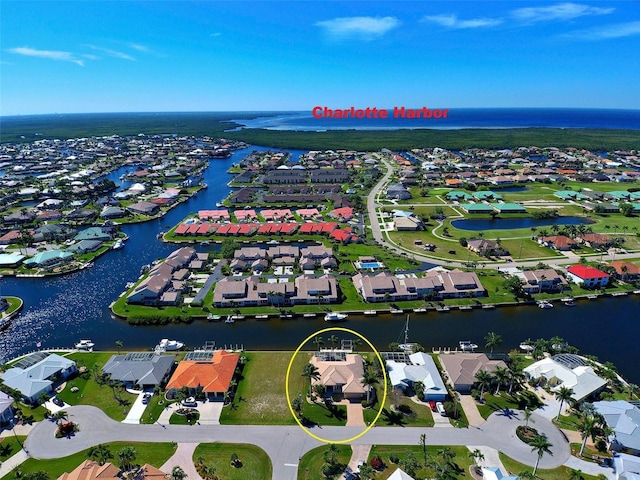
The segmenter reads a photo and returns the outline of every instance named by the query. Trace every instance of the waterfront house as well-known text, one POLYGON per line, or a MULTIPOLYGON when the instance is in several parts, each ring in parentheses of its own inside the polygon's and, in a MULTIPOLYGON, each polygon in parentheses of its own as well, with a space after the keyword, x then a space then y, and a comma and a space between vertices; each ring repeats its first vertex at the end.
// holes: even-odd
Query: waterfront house
POLYGON ((571 250, 577 246, 577 242, 569 237, 564 235, 557 235, 553 236, 544 236, 538 237, 537 241, 541 245, 560 251, 566 251, 571 250))
POLYGON ((0 268, 13 268, 19 266, 26 257, 23 255, 16 253, 12 253, 8 254, 4 253, 0 253, 0 268))
POLYGON ((405 355, 403 359, 392 357, 386 360, 386 365, 390 381, 393 387, 407 392, 414 389, 416 382, 421 382, 424 386, 424 396, 426 401, 445 401, 447 394, 447 390, 435 364, 431 356, 423 352, 419 352, 409 355, 405 355))
POLYGON ((603 416, 607 425, 612 431, 609 438, 610 442, 610 449, 616 451, 623 451, 640 457, 640 406, 623 400, 616 400, 614 401, 600 401, 593 404, 597 412, 603 416))
POLYGON ((546 383, 554 392, 563 386, 572 389, 572 399, 578 402, 603 389, 606 385, 607 381, 597 376, 592 367, 587 364, 582 358, 577 355, 569 354, 559 354, 549 358, 545 358, 524 368, 524 372, 529 379, 535 382, 542 383, 546 383))
POLYGON ((597 288, 604 287, 609 283, 610 275, 593 267, 582 265, 574 265, 567 268, 567 273, 570 279, 579 284, 583 283, 585 288, 597 288))
POLYGON ((66 251, 71 252, 75 254, 83 254, 96 251, 102 247, 103 243, 99 240, 82 240, 68 247, 66 251))
POLYGON ((47 224, 35 229, 33 236, 34 242, 53 242, 51 241, 63 242, 68 239, 73 237, 77 234, 76 230, 68 226, 60 224, 47 224))
POLYGON ((640 277, 640 267, 630 262, 625 261, 621 260, 617 260, 609 263, 609 265, 615 269, 615 276, 620 279, 624 281, 628 281, 632 282, 638 280, 640 277))
POLYGON ((612 243, 612 239, 607 235, 596 233, 587 233, 577 237, 577 241, 589 247, 596 249, 601 248, 605 248, 609 247, 612 243))
POLYGON ((481 239, 474 239, 468 240, 467 244, 467 248, 471 251, 481 256, 491 257, 492 256, 500 256, 509 255, 509 251, 505 248, 501 246, 498 242, 492 240, 480 238, 481 239))
POLYGON ((177 367, 167 384, 166 388, 169 398, 173 398, 177 392, 184 387, 188 388, 190 396, 194 396, 203 393, 209 401, 223 401, 225 394, 229 389, 241 355, 223 350, 217 350, 213 352, 189 352, 183 361, 179 362, 177 367))
POLYGON ((121 355, 112 355, 102 369, 102 373, 109 376, 111 380, 121 382, 128 388, 152 388, 158 386, 162 383, 167 380, 174 366, 175 355, 160 355, 154 352, 137 352, 121 355))
POLYGON ((312 385, 321 384, 325 387, 327 396, 338 396, 351 401, 358 401, 366 397, 367 391, 371 391, 370 395, 375 392, 371 387, 362 385, 362 381, 364 376, 364 362, 360 355, 341 350, 322 350, 315 353, 310 363, 316 367, 319 375, 319 379, 312 379, 312 385))
POLYGON ((566 283, 565 279, 556 271, 553 269, 537 269, 535 270, 527 270, 520 272, 518 276, 521 278, 524 284, 523 288, 526 293, 534 293, 547 292, 562 291, 566 283))
POLYGON ((0 390, 0 427, 8 424, 12 421, 14 414, 13 403, 13 399, 8 395, 0 390))
POLYGON ((49 269, 54 268, 70 261, 73 257, 73 253, 59 250, 47 250, 49 251, 40 252, 28 259, 24 261, 24 265, 30 268, 36 268, 40 267, 49 269))
POLYGON ((483 353, 456 353, 454 354, 442 354, 438 356, 439 360, 443 367, 446 376, 449 380, 454 390, 461 393, 468 393, 471 391, 473 384, 477 381, 475 375, 481 370, 488 372, 493 374, 498 367, 507 368, 505 362, 501 360, 491 360, 483 353))
POLYGON ((127 214, 126 210, 116 206, 104 206, 99 216, 103 219, 109 219, 122 218, 127 214))
POLYGON ((149 202, 142 201, 135 203, 128 206, 127 209, 131 212, 135 214, 140 214, 149 216, 156 215, 160 210, 159 205, 149 202))
POLYGON ((1 378, 5 385, 20 392, 24 400, 28 403, 35 404, 42 394, 51 394, 56 386, 77 372, 75 362, 59 355, 37 352, 24 358, 3 374, 1 378))
POLYGON ((78 233, 74 238, 75 241, 89 240, 108 241, 112 239, 112 234, 102 227, 91 227, 83 230, 78 233))

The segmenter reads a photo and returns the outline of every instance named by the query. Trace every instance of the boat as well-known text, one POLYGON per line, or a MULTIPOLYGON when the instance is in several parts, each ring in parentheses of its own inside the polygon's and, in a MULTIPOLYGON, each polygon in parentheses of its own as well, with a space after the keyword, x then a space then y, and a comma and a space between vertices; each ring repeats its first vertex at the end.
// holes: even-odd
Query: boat
POLYGON ((314 318, 318 315, 315 313, 304 313, 303 316, 303 318, 314 318))
POLYGON ((365 310, 364 313, 364 315, 369 316, 373 316, 377 315, 377 311, 375 310, 365 310))
POLYGON ((228 315, 225 321, 225 323, 232 324, 230 323, 235 323, 235 322, 234 318, 230 315, 228 315))
POLYGON ((565 306, 567 306, 571 307, 576 306, 576 301, 572 298, 568 298, 570 299, 564 299, 562 300, 565 306))
POLYGON ((174 351, 182 349, 184 347, 184 343, 175 340, 171 340, 164 338, 166 339, 161 339, 160 343, 155 347, 155 351, 174 351))
POLYGON ((459 346, 462 351, 469 351, 473 352, 474 350, 478 348, 478 345, 473 343, 472 342, 467 340, 462 340, 464 341, 459 341, 459 346))
POLYGON ((210 313, 207 316, 207 320, 210 321, 217 321, 221 320, 221 317, 222 316, 210 313))
POLYGON ((544 300, 538 302, 538 308, 545 309, 553 308, 553 304, 548 301, 544 300))
POLYGON ((534 350, 535 347, 531 344, 526 342, 522 342, 519 346, 520 349, 526 352, 530 352, 534 350))
POLYGON ((122 239, 117 239, 112 246, 112 250, 116 250, 121 249, 124 245, 124 243, 122 239))
POLYGON ((89 339, 82 339, 77 343, 75 344, 75 348, 81 350, 85 350, 92 351, 95 344, 89 339))
POLYGON ((216 207, 222 207, 225 205, 221 202, 216 202, 216 207))
POLYGON ((408 315, 405 323, 404 332, 404 337, 403 342, 398 344, 398 348, 402 351, 407 352, 412 352, 417 345, 417 343, 412 343, 408 341, 409 322, 410 316, 408 315))
POLYGON ((338 312, 329 312, 324 316, 324 320, 327 321, 340 321, 345 320, 348 316, 348 314, 346 314, 338 312))
POLYGON ((271 240, 265 243, 268 245, 279 245, 279 241, 275 240, 271 240))

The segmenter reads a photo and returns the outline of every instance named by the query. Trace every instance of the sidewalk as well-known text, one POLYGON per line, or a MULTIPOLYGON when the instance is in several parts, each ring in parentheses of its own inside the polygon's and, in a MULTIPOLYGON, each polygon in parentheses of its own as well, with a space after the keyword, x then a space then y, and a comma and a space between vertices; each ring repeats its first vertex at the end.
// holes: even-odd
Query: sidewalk
POLYGON ((3 462, 0 466, 0 479, 7 475, 16 467, 22 463, 29 458, 29 456, 26 451, 23 449, 17 453, 3 462))

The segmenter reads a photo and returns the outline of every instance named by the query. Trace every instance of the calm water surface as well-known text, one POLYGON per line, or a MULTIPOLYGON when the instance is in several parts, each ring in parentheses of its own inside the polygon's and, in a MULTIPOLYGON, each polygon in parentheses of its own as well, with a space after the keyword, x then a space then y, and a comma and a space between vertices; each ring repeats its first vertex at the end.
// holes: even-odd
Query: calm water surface
POLYGON ((592 222, 586 217, 565 216, 546 219, 520 218, 472 219, 453 220, 451 223, 455 228, 473 231, 493 230, 541 227, 555 225, 571 225, 588 224, 592 222))
MULTIPOLYGON (((259 321, 249 320, 233 324, 200 322, 153 327, 134 327, 111 317, 108 306, 124 289, 126 283, 137 279, 141 266, 165 256, 177 247, 157 241, 156 234, 174 225, 189 213, 205 208, 215 208, 215 204, 227 195, 230 175, 224 173, 232 163, 240 161, 251 150, 268 150, 253 146, 243 151, 237 151, 230 159, 212 160, 204 176, 209 188, 174 209, 163 218, 146 223, 122 227, 131 238, 122 250, 110 252, 95 261, 94 267, 69 275, 44 279, 32 279, 5 277, 1 281, 2 295, 17 295, 25 300, 25 308, 8 330, 0 335, 0 362, 35 349, 37 342, 42 342, 42 347, 70 347, 81 338, 91 338, 99 349, 115 349, 115 342, 120 339, 128 349, 149 349, 164 337, 179 339, 190 347, 201 346, 205 340, 213 340, 219 345, 241 344, 250 349, 294 349, 306 336, 329 326, 321 318, 259 321)), ((461 340, 470 340, 482 346, 486 332, 495 331, 504 337, 501 350, 508 351, 527 338, 560 336, 583 351, 613 362, 629 380, 640 384, 640 361, 637 350, 640 337, 640 298, 635 297, 579 302, 577 308, 558 307, 547 310, 528 307, 443 313, 411 314, 409 340, 421 343, 427 348, 443 346, 454 347, 461 340)), ((383 315, 375 318, 351 316, 342 326, 354 329, 367 337, 380 349, 400 338, 406 320, 404 316, 383 315)), ((122 172, 111 172, 110 177, 116 180, 122 172)), ((302 152, 294 151, 293 160, 302 152)))

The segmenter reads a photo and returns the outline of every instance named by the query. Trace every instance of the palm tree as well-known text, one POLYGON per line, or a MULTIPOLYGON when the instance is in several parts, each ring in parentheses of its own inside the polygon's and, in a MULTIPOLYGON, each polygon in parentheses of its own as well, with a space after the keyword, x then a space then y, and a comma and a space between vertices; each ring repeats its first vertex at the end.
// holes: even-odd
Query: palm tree
POLYGON ((529 420, 530 421, 533 423, 534 421, 532 418, 533 414, 533 410, 531 408, 527 407, 526 407, 523 412, 523 416, 525 421, 525 427, 528 427, 529 420))
POLYGON ((123 342, 121 340, 117 340, 115 343, 116 346, 118 350, 118 354, 120 354, 121 350, 123 347, 123 342))
POLYGON ((320 346, 324 344, 324 341, 322 337, 318 335, 314 337, 312 341, 316 345, 316 349, 319 351, 320 350, 320 346))
POLYGON ((526 378, 524 372, 519 368, 510 368, 508 371, 508 386, 509 384, 508 392, 510 396, 512 394, 512 390, 514 386, 520 386, 525 379, 526 378))
POLYGON ((366 370, 361 380, 361 384, 366 388, 367 392, 367 404, 370 399, 370 395, 371 391, 375 385, 379 383, 377 375, 373 372, 366 370))
POLYGON ((352 343, 353 351, 357 353, 358 347, 362 346, 363 343, 361 339, 357 337, 353 339, 352 343))
POLYGON ((426 439, 426 433, 425 435, 424 433, 420 435, 419 444, 421 446, 423 453, 423 457, 424 463, 426 466, 427 462, 427 458, 426 439))
POLYGON ((476 373, 475 378, 479 385, 481 390, 480 393, 480 398, 483 399, 484 392, 485 388, 490 387, 493 380, 493 376, 488 371, 484 370, 480 370, 476 373))
POLYGON ((519 473, 518 472, 518 477, 522 480, 536 480, 537 478, 534 473, 530 470, 525 470, 519 473))
POLYGON ((137 455, 137 452, 135 448, 131 446, 125 446, 118 452, 117 457, 118 455, 119 465, 121 470, 127 471, 131 470, 133 461, 134 461, 137 455))
POLYGON ((469 453, 468 456, 469 458, 473 459, 476 466, 479 466, 479 462, 483 461, 485 458, 482 452, 478 449, 475 449, 469 453))
POLYGON ((629 400, 632 400, 634 395, 637 397, 640 390, 640 387, 635 384, 631 383, 627 385, 627 390, 629 394, 629 400))
POLYGON ((567 402, 571 400, 574 392, 572 388, 561 386, 555 393, 556 399, 560 401, 560 405, 558 413, 556 419, 558 422, 562 409, 563 405, 565 401, 567 402))
POLYGON ((484 337, 486 342, 485 348, 490 348, 490 353, 493 353, 494 347, 495 347, 499 346, 502 342, 502 337, 494 332, 490 332, 484 337))
POLYGON ((582 456, 587 442, 588 438, 592 437, 592 441, 595 441, 595 438, 599 431, 599 427, 597 417, 589 415, 583 415, 580 419, 577 427, 580 432, 582 440, 579 456, 582 456))
POLYGON ((311 396, 312 386, 312 381, 320 379, 320 375, 319 371, 316 366, 308 362, 303 369, 302 376, 309 378, 309 396, 311 396))
POLYGON ((363 464, 360 468, 359 472, 358 477, 363 480, 368 480, 373 479, 375 474, 375 470, 368 464, 363 464))
POLYGON ((500 387, 506 383, 509 377, 509 372, 507 368, 496 367, 494 374, 494 378, 497 384, 495 395, 499 395, 500 387))
POLYGON ((532 447, 532 452, 537 452, 537 459, 534 468, 533 473, 535 476, 539 463, 539 462, 545 453, 553 454, 550 449, 553 445, 548 441, 546 437, 539 435, 530 442, 530 446, 532 447))
POLYGON ((339 338, 334 334, 335 335, 331 335, 328 339, 329 343, 331 343, 332 347, 335 348, 336 348, 339 341, 339 338))
POLYGON ((568 480, 584 480, 583 473, 581 470, 570 469, 568 480))
POLYGON ((103 444, 101 444, 94 446, 90 447, 86 454, 86 458, 96 461, 101 465, 104 465, 108 460, 113 458, 113 455, 107 446, 103 444))

